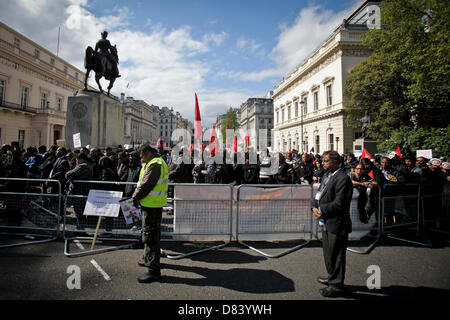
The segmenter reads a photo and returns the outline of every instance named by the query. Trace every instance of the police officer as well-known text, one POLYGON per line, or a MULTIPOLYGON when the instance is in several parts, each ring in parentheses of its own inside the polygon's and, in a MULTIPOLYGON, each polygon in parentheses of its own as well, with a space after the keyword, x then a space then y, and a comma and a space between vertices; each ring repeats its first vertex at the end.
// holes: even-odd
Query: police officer
POLYGON ((144 244, 144 253, 143 257, 138 263, 140 266, 148 268, 148 272, 144 275, 138 278, 138 282, 143 283, 149 283, 157 280, 161 277, 160 266, 160 245, 162 208, 167 205, 168 181, 168 167, 166 163, 160 156, 156 150, 148 145, 144 145, 140 151, 141 160, 145 162, 145 166, 141 169, 137 186, 132 198, 134 206, 141 207, 142 221, 142 240, 144 244))

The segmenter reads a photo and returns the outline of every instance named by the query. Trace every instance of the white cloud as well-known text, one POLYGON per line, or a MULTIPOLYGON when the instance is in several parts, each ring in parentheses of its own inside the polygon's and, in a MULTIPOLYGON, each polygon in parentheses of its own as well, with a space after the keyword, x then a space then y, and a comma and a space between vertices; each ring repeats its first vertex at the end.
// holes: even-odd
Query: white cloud
MULTIPOLYGON (((190 26, 184 26, 168 31, 161 25, 154 25, 149 17, 146 21, 145 31, 139 31, 130 28, 132 13, 128 7, 114 7, 102 16, 96 16, 90 11, 87 0, 70 0, 52 1, 48 0, 32 1, 0 1, 0 20, 49 50, 56 53, 58 27, 61 27, 61 42, 59 56, 84 71, 84 53, 87 46, 94 46, 103 30, 107 30, 109 34, 108 38, 113 45, 117 44, 120 62, 119 69, 122 76, 115 83, 112 93, 118 96, 123 92, 128 96, 144 100, 149 104, 172 107, 185 117, 193 121, 194 107, 194 93, 197 92, 200 102, 204 126, 214 123, 217 115, 225 112, 228 107, 239 105, 249 97, 251 93, 241 89, 227 90, 220 89, 205 90, 205 83, 211 66, 204 60, 196 56, 211 52, 211 46, 221 46, 229 36, 226 32, 206 33, 196 40, 192 35, 190 26)), ((90 77, 90 84, 96 88, 93 72, 90 77)), ((107 80, 101 79, 102 87, 107 87, 107 80)))
MULTIPOLYGON (((280 25, 280 33, 277 40, 277 43, 270 53, 269 56, 274 66, 260 71, 248 72, 228 72, 228 76, 237 81, 252 81, 257 82, 276 77, 280 78, 292 71, 328 37, 339 24, 351 11, 354 7, 338 12, 331 11, 319 6, 308 6, 300 11, 292 25, 284 23, 280 25)), ((242 37, 237 41, 237 45, 240 49, 248 47, 255 51, 261 47, 256 42, 252 42, 242 37)))

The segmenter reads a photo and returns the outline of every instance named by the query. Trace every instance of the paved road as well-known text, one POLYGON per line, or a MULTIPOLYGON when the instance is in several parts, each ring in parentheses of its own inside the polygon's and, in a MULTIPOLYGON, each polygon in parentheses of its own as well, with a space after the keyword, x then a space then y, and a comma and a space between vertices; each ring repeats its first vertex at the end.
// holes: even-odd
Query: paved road
MULTIPOLYGON (((304 248, 277 259, 266 258, 247 248, 234 243, 222 249, 207 252, 179 260, 162 259, 163 275, 159 283, 139 284, 135 279, 146 270, 136 264, 142 253, 142 249, 125 249, 86 256, 71 258, 64 256, 64 242, 56 241, 51 243, 0 249, 0 300, 55 299, 69 300, 78 299, 123 300, 290 300, 324 300, 319 293, 321 285, 315 281, 317 276, 325 274, 321 245, 319 241, 313 241, 304 248), (67 271, 70 266, 79 266, 81 289, 69 289, 66 283, 76 283, 67 271)), ((442 297, 450 294, 450 243, 440 236, 432 249, 390 239, 384 239, 369 255, 347 254, 347 283, 350 293, 341 300, 366 299, 415 299, 419 297, 442 297), (372 264, 380 267, 381 289, 368 290, 366 284, 370 274, 366 271, 372 264)), ((193 246, 164 242, 163 247, 171 253, 183 252, 193 246)), ((270 253, 280 252, 280 246, 288 247, 293 243, 269 244, 254 244, 270 253)), ((81 243, 86 249, 90 243, 81 243)), ((72 245, 74 251, 79 249, 72 245)))

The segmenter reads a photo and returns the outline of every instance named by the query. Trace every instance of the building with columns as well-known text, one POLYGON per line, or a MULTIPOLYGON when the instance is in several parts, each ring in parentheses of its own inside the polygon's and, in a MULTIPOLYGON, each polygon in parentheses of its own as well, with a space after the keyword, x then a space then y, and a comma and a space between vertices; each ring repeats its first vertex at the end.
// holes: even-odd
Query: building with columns
POLYGON ((22 147, 45 145, 49 146, 56 143, 56 140, 65 138, 67 99, 77 91, 84 89, 84 72, 83 72, 46 49, 4 24, 0 22, 0 145, 18 141, 22 147))
POLYGON ((270 98, 249 98, 246 102, 241 105, 240 112, 240 127, 243 132, 249 131, 250 141, 254 141, 255 146, 258 148, 260 141, 259 129, 267 129, 267 142, 266 146, 272 146, 271 135, 273 127, 273 100, 270 98))
POLYGON ((363 1, 348 18, 344 20, 324 42, 293 71, 288 75, 274 88, 272 97, 274 106, 274 141, 273 146, 276 151, 286 152, 290 149, 296 149, 302 152, 322 153, 328 150, 335 150, 341 153, 352 152, 354 140, 360 136, 360 130, 355 130, 346 126, 344 111, 345 103, 343 94, 345 81, 352 68, 370 56, 372 52, 362 44, 361 36, 370 27, 379 23, 379 1, 363 1))
POLYGON ((121 98, 124 108, 124 139, 123 143, 132 145, 135 144, 141 144, 144 142, 149 141, 153 144, 157 139, 157 129, 159 118, 159 111, 158 107, 148 104, 142 100, 136 100, 131 97, 124 98, 123 93, 121 98))

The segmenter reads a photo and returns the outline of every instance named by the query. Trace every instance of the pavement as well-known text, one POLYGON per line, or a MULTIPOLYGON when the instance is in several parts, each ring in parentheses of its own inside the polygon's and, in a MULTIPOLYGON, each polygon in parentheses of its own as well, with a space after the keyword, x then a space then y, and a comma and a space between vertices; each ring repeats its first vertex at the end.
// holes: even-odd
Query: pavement
MULTIPOLYGON (((47 243, 7 248, 0 248, 0 300, 107 300, 228 301, 272 301, 331 300, 321 296, 318 290, 324 287, 316 281, 317 276, 326 276, 320 240, 315 240, 298 250, 278 258, 267 258, 252 250, 235 242, 221 249, 208 251, 179 260, 162 258, 162 277, 159 282, 144 284, 137 283, 137 278, 147 270, 136 265, 144 250, 137 248, 123 249, 77 257, 67 257, 64 253, 64 241, 57 240, 47 243)), ((450 236, 439 234, 430 234, 434 246, 426 247, 397 240, 385 238, 368 254, 364 255, 348 252, 346 276, 347 294, 336 300, 412 300, 420 298, 450 297, 450 236), (368 288, 378 284, 379 288, 368 288)), ((270 254, 275 254, 301 243, 294 241, 277 242, 253 242, 254 246, 270 254)), ((162 248, 172 254, 195 250, 203 244, 197 243, 162 242, 162 248)), ((71 243, 71 251, 89 250, 90 241, 71 243)), ((367 245, 361 242, 351 242, 350 246, 367 245)), ((107 243, 98 242, 95 248, 102 248, 107 243)), ((0 243, 9 242, 3 239, 0 243)))

